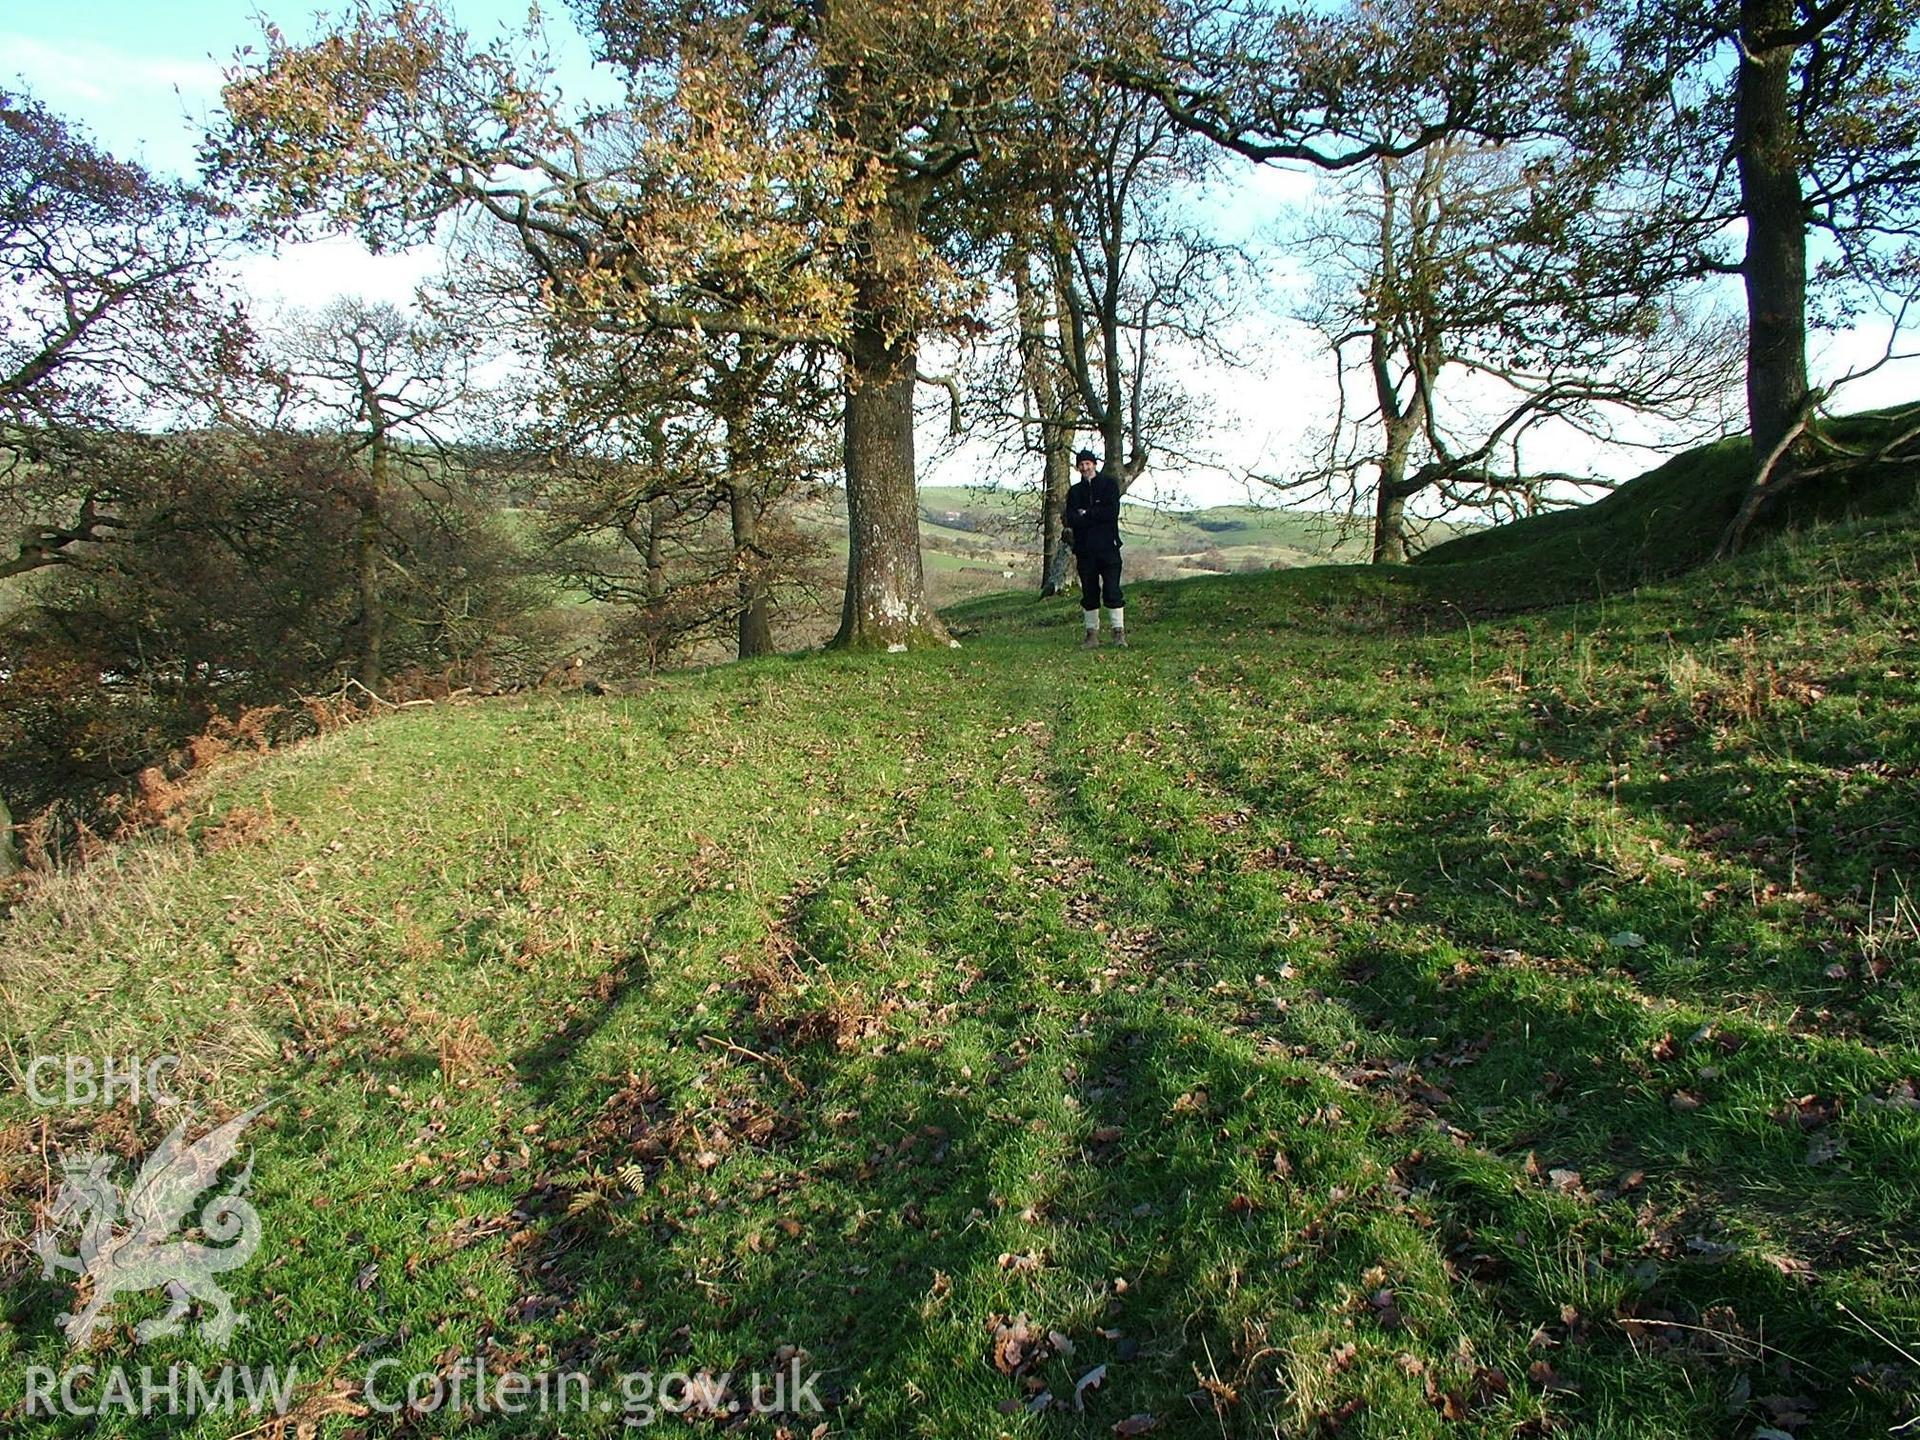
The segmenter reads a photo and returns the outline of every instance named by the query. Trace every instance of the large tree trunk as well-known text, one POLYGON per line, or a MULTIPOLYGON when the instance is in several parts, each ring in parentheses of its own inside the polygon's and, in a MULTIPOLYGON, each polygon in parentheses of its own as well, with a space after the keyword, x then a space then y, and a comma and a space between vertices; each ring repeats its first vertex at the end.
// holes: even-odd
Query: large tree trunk
MULTIPOLYGON (((733 480, 728 487, 735 561, 739 591, 737 658, 744 660, 774 653, 765 560, 758 543, 759 501, 750 484, 733 480)), ((745 457, 734 456, 732 461, 736 477, 745 457)))
POLYGON ((1795 28, 1796 10, 1792 0, 1741 0, 1741 50, 1736 95, 1736 155, 1747 237, 1744 271, 1748 318, 1747 393, 1755 458, 1767 456, 1797 422, 1808 395, 1806 348, 1806 217, 1798 163, 1791 93, 1794 46, 1783 39, 1795 28))
POLYGON ((1404 564, 1408 557, 1404 498, 1383 474, 1377 497, 1371 560, 1375 564, 1404 564))
POLYGON ((0 878, 12 875, 21 867, 14 837, 12 817, 4 799, 0 797, 0 878))
POLYGON ((1073 479, 1070 434, 1062 427, 1048 425, 1044 430, 1043 560, 1041 596, 1062 594, 1069 584, 1068 576, 1071 566, 1071 552, 1066 540, 1064 517, 1067 494, 1073 479))
MULTIPOLYGON (((1408 485, 1406 474, 1411 447, 1425 425, 1431 377, 1438 365, 1425 372, 1423 381, 1403 406, 1392 378, 1392 336, 1387 326, 1376 320, 1370 344, 1370 364, 1385 438, 1379 466, 1371 555, 1373 564, 1404 564, 1408 557, 1406 502, 1421 487, 1408 485)), ((1382 227, 1383 265, 1390 267, 1394 259, 1390 221, 1382 227)))
POLYGON ((387 462, 385 442, 377 437, 372 444, 368 482, 359 499, 355 558, 361 613, 359 640, 358 681, 366 689, 377 692, 382 682, 385 611, 379 583, 381 500, 385 487, 387 462))
POLYGON ((1407 484, 1406 471, 1413 440, 1424 422, 1424 403, 1416 400, 1406 413, 1398 416, 1389 415, 1384 424, 1386 442, 1381 457, 1374 518, 1371 559, 1373 564, 1404 564, 1408 557, 1406 502, 1420 487, 1407 484))
POLYGON ((832 644, 855 649, 950 645, 948 632, 926 598, 919 533, 913 424, 917 339, 911 332, 889 334, 894 299, 909 286, 916 231, 916 205, 899 196, 879 208, 863 227, 868 259, 855 283, 855 312, 847 354, 844 456, 849 522, 849 556, 842 624, 832 644))

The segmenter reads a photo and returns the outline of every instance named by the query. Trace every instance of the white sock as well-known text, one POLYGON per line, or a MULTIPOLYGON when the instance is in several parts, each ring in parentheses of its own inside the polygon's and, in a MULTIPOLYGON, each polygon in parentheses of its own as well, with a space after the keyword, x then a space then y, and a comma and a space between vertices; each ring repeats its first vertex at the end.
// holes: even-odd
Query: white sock
POLYGON ((1084 627, 1088 633, 1097 632, 1099 623, 1099 613, 1098 609, 1083 610, 1084 627))
POLYGON ((1117 631, 1124 629, 1124 607, 1111 607, 1108 612, 1111 628, 1117 631))

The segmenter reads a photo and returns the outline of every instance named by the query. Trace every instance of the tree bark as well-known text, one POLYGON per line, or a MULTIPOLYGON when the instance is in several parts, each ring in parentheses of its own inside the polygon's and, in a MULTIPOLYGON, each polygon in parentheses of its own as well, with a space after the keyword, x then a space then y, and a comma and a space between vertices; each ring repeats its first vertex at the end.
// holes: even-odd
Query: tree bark
POLYGON ((1404 564, 1408 558, 1403 497, 1383 474, 1377 496, 1371 562, 1379 565, 1404 564))
MULTIPOLYGON (((759 511, 752 485, 732 479, 728 487, 731 523, 739 591, 737 638, 737 658, 744 660, 775 653, 770 621, 770 607, 764 559, 758 540, 759 511)), ((733 473, 737 477, 745 457, 732 457, 733 473)))
MULTIPOLYGON (((1064 520, 1066 496, 1072 482, 1072 427, 1075 384, 1064 371, 1057 347, 1048 338, 1042 297, 1033 280, 1026 242, 1017 240, 1008 258, 1008 271, 1015 293, 1021 331, 1022 384, 1038 433, 1043 464, 1042 507, 1042 564, 1039 594, 1044 597, 1060 594, 1066 588, 1070 554, 1064 520)), ((1065 299, 1056 284, 1051 288, 1056 325, 1064 326, 1065 299)))
POLYGON ((19 871, 20 863, 14 836, 12 817, 3 797, 0 797, 0 879, 9 876, 19 871))
POLYGON ((643 597, 648 605, 657 604, 665 595, 665 578, 661 536, 667 502, 664 497, 654 497, 646 502, 643 522, 639 511, 621 523, 621 533, 644 564, 643 597))
POLYGON ((1747 395, 1755 459, 1769 455, 1798 420, 1808 393, 1806 349, 1807 222, 1796 150, 1796 133, 1791 94, 1794 45, 1786 37, 1795 28, 1796 10, 1792 0, 1741 0, 1741 56, 1736 84, 1736 157, 1747 235, 1744 274, 1748 318, 1747 395))
POLYGON ((1062 594, 1069 585, 1071 552, 1066 542, 1064 519, 1067 494, 1073 479, 1070 436, 1062 427, 1046 426, 1044 432, 1045 489, 1043 499, 1043 572, 1040 592, 1043 597, 1062 594))
POLYGON ((1408 558, 1408 540, 1405 510, 1406 502, 1420 487, 1407 484, 1406 471, 1412 443, 1424 422, 1425 404, 1417 398, 1402 414, 1383 409, 1386 444, 1382 452, 1377 490, 1371 559, 1374 564, 1405 564, 1408 558))
POLYGON ((917 336, 900 332, 894 299, 909 285, 917 228, 917 203, 896 193, 862 227, 866 257, 855 280, 855 308, 847 352, 847 391, 844 416, 845 477, 849 517, 848 571, 841 626, 833 642, 836 647, 886 649, 951 644, 946 628, 926 598, 919 532, 913 424, 917 336))
POLYGON ((377 692, 382 682, 385 616, 379 581, 381 500, 385 487, 387 460, 385 441, 377 436, 371 446, 368 482, 359 499, 355 550, 359 596, 361 605, 360 650, 357 679, 368 690, 377 692))
MULTIPOLYGON (((1407 484, 1406 471, 1413 443, 1425 425, 1429 374, 1403 406, 1391 375, 1391 336, 1386 326, 1376 320, 1371 343, 1371 365, 1385 440, 1379 464, 1371 559, 1374 564, 1404 564, 1408 557, 1405 503, 1420 487, 1407 484)), ((1383 229, 1383 235, 1390 243, 1390 232, 1383 229)))

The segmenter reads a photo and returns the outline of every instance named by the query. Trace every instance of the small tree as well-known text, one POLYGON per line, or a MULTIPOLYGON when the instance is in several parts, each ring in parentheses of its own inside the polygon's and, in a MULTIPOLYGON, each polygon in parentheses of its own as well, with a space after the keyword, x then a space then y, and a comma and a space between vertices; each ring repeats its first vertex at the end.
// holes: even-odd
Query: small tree
POLYGON ((793 576, 797 537, 774 512, 807 475, 818 472, 830 403, 829 389, 803 351, 751 341, 701 343, 670 329, 621 340, 587 331, 547 331, 547 363, 531 403, 544 417, 523 434, 523 448, 546 455, 544 485, 560 562, 573 581, 598 598, 636 605, 651 658, 724 625, 741 660, 774 652, 774 591, 793 576), (624 563, 613 562, 593 540, 617 535, 630 553, 624 563), (709 539, 710 520, 723 520, 731 543, 716 548, 709 539))
POLYGON ((390 552, 390 512, 394 488, 407 479, 445 478, 428 476, 422 460, 405 442, 439 448, 459 409, 471 402, 471 340, 442 322, 409 317, 389 303, 342 297, 315 313, 297 317, 280 335, 286 376, 298 392, 289 397, 296 411, 309 411, 339 431, 365 468, 352 476, 350 498, 357 517, 353 564, 360 609, 355 625, 358 650, 357 681, 376 694, 384 679, 383 650, 389 626, 385 575, 397 564, 390 552))
MULTIPOLYGON (((216 271, 227 239, 220 209, 202 193, 157 180, 139 167, 114 159, 26 94, 0 89, 0 270, 10 281, 0 316, 0 528, 0 579, 69 563, 91 545, 136 540, 128 512, 150 486, 134 452, 109 442, 114 432, 192 422, 219 413, 230 388, 248 375, 248 330, 239 309, 219 290, 216 271)), ((146 521, 164 526, 166 515, 146 510, 146 521)))
POLYGON ((1522 442, 1550 422, 1604 440, 1623 410, 1712 433, 1725 426, 1719 402, 1738 374, 1736 340, 1730 324, 1690 319, 1591 263, 1591 248, 1569 244, 1566 231, 1603 191, 1598 181, 1553 163, 1553 152, 1455 142, 1434 143, 1410 158, 1381 158, 1341 184, 1305 237, 1318 282, 1302 317, 1326 338, 1335 358, 1341 400, 1319 461, 1286 488, 1328 491, 1351 506, 1370 496, 1374 562, 1396 564, 1409 556, 1409 505, 1424 495, 1441 514, 1464 507, 1518 513, 1539 507, 1551 483, 1598 486, 1596 478, 1526 464, 1522 442), (1349 381, 1356 381, 1366 400, 1350 404, 1349 381))
POLYGON ((1211 172, 1217 153, 1175 126, 1153 101, 1098 80, 1071 84, 1057 124, 1073 135, 1057 149, 1063 169, 1033 174, 1023 195, 1029 203, 1009 208, 1011 239, 1003 271, 1011 299, 1013 345, 990 355, 970 393, 975 418, 989 434, 1018 434, 1024 452, 1042 458, 1042 594, 1055 594, 1066 584, 1068 557, 1062 520, 1076 434, 1093 430, 1123 493, 1141 477, 1156 452, 1177 452, 1197 437, 1180 362, 1233 363, 1219 331, 1230 313, 1226 284, 1245 258, 1179 216, 1211 172))

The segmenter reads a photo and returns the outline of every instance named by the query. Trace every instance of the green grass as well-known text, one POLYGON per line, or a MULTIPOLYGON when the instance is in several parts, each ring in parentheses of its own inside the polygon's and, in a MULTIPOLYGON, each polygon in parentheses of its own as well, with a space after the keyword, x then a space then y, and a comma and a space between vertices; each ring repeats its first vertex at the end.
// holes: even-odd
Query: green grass
MULTIPOLYGON (((1748 438, 1740 435, 1678 456, 1590 504, 1460 535, 1420 556, 1416 564, 1449 568, 1446 587, 1461 597, 1521 609, 1628 588, 1650 580, 1684 573, 1708 561, 1739 507, 1755 465, 1748 438)), ((1861 468, 1843 480, 1786 492, 1763 514, 1756 536, 1841 517, 1897 512, 1913 504, 1917 472, 1910 461, 1861 468)), ((1823 432, 1842 445, 1864 450, 1892 437, 1888 419, 1904 412, 1884 411, 1844 416, 1823 425, 1823 432)))
MULTIPOLYGON (((528 698, 405 713, 224 770, 179 833, 131 844, 24 897, 0 937, 9 1054, 180 1054, 179 1088, 210 1113, 279 1097, 250 1133, 263 1252, 224 1278, 248 1319, 227 1358, 300 1367, 302 1415, 324 1433, 616 1434, 620 1416, 350 1416, 338 1406, 377 1358, 429 1373, 484 1351, 490 1371, 767 1370, 798 1346, 841 1436, 1088 1436, 1145 1413, 1169 1436, 1867 1436, 1920 1412, 1920 1294, 1919 921, 1920 545, 1910 512, 1778 538, 1735 563, 1563 609, 1497 614, 1538 576, 1482 558, 1391 573, 1334 567, 1129 587, 1132 650, 1079 654, 1075 606, 1002 595, 950 611, 962 649, 891 656, 812 655, 669 676, 629 699, 528 698), (1072 1343, 1013 1377, 994 1365, 996 1326, 1020 1316, 1072 1343), (1072 1411, 1075 1381, 1104 1364, 1106 1380, 1072 1411)), ((9 1263, 0 1406, 18 1406, 26 1364, 66 1365, 55 1323, 73 1290, 41 1279, 18 1247, 62 1155, 91 1141, 142 1156, 166 1133, 165 1110, 41 1110, 0 1093, 9 1263)), ((198 1339, 130 1343, 152 1299, 122 1301, 97 1365, 217 1359, 198 1339)), ((141 1420, 31 1420, 34 1433, 228 1435, 260 1419, 141 1420)))

